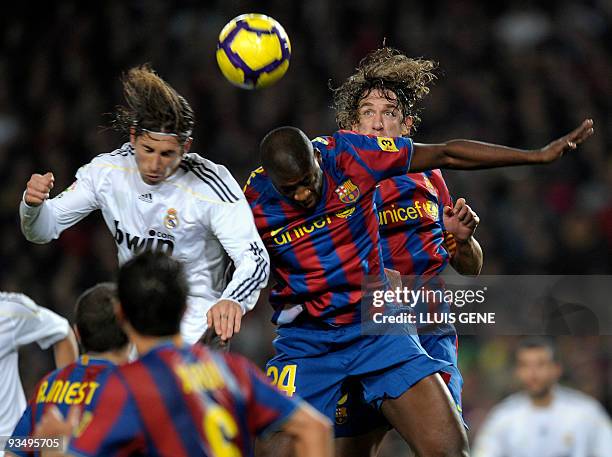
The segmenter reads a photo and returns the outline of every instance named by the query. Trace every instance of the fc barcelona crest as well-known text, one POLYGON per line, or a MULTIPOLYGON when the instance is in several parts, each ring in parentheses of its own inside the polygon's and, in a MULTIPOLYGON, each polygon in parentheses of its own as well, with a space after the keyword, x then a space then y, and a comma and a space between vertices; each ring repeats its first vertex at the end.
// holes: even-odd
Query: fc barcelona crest
POLYGON ((335 189, 335 192, 338 196, 341 202, 348 204, 355 202, 359 198, 360 194, 359 188, 349 179, 343 183, 335 189))

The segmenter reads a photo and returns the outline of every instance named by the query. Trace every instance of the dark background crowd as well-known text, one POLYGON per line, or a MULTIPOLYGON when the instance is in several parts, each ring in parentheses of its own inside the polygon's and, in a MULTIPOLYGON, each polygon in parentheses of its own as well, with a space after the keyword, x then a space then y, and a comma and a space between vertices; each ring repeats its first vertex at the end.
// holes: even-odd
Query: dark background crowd
MULTIPOLYGON (((453 197, 464 196, 482 219, 476 234, 485 252, 483 274, 611 274, 612 266, 612 5, 608 0, 550 2, 453 0, 425 2, 396 0, 220 1, 114 1, 96 2, 60 1, 36 5, 12 3, 0 18, 0 236, 0 290, 23 291, 39 303, 69 317, 77 294, 99 281, 112 279, 116 269, 114 242, 97 213, 63 234, 60 240, 41 246, 28 243, 19 231, 18 203, 31 173, 53 171, 57 192, 71 184, 77 168, 99 153, 112 150, 126 140, 106 129, 115 106, 122 102, 120 76, 127 68, 148 62, 190 102, 197 116, 193 150, 228 167, 241 184, 258 164, 258 142, 267 131, 282 124, 300 126, 311 138, 336 130, 329 86, 338 87, 366 53, 386 43, 414 56, 439 61, 438 79, 423 104, 422 122, 414 136, 416 142, 438 142, 453 138, 471 138, 529 149, 539 147, 576 127, 586 116, 594 118, 596 133, 587 143, 552 166, 511 168, 489 171, 444 173, 453 197), (217 69, 214 52, 219 31, 232 18, 248 11, 271 15, 284 26, 292 42, 292 59, 288 73, 278 84, 262 91, 243 91, 228 84, 217 69)), ((465 378, 464 411, 474 431, 490 407, 515 387, 511 381, 512 352, 518 337, 462 337, 459 356, 465 378)), ((558 340, 566 369, 565 382, 595 396, 612 410, 612 337, 566 337, 558 340)), ((262 299, 232 347, 263 364, 271 352, 270 309, 262 299)), ((51 367, 49 356, 28 348, 23 356, 23 380, 28 394, 38 377, 51 367)))

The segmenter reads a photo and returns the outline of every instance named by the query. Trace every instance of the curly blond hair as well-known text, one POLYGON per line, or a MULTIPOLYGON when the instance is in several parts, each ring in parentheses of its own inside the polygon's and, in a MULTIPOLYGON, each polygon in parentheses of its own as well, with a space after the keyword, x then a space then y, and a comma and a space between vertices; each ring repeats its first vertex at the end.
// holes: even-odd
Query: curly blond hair
POLYGON ((418 115, 420 109, 417 103, 429 93, 429 86, 436 77, 433 72, 437 67, 435 61, 409 58, 399 50, 389 47, 383 47, 372 52, 360 61, 355 73, 348 78, 340 87, 333 89, 333 107, 336 111, 336 122, 341 129, 351 129, 358 121, 358 112, 359 104, 363 98, 367 97, 372 90, 380 90, 389 98, 389 92, 395 94, 398 105, 404 117, 411 116, 413 120, 413 126, 417 125, 420 120, 418 115))
POLYGON ((141 135, 144 130, 178 135, 179 143, 184 143, 191 135, 195 122, 194 113, 188 102, 180 95, 147 64, 130 69, 122 78, 123 92, 127 106, 118 106, 111 127, 125 133, 134 127, 136 136, 141 135))

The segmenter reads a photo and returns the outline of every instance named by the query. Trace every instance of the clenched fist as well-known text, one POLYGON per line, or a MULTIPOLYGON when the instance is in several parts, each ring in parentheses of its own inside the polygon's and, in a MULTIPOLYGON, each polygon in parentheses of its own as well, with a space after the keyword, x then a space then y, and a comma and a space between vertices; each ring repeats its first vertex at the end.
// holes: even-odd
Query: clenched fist
POLYGON ((38 206, 48 199, 50 192, 54 185, 54 177, 51 172, 47 172, 45 175, 37 174, 33 174, 27 184, 26 191, 24 195, 24 200, 27 205, 32 206, 38 206))

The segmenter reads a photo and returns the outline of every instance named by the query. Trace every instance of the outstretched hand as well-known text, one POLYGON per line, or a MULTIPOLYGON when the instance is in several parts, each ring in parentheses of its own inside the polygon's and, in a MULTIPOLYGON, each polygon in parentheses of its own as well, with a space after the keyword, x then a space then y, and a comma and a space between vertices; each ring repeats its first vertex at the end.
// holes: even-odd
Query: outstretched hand
POLYGON ((546 146, 536 152, 539 163, 549 163, 554 161, 561 157, 564 152, 575 149, 580 144, 590 137, 594 132, 593 123, 593 119, 587 119, 582 122, 582 124, 571 132, 556 140, 551 142, 546 146))

